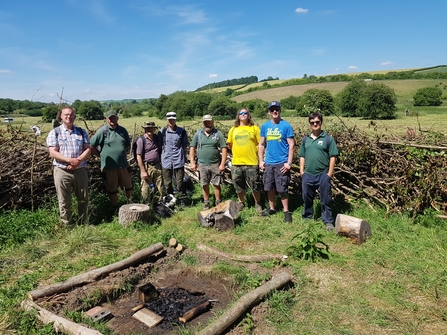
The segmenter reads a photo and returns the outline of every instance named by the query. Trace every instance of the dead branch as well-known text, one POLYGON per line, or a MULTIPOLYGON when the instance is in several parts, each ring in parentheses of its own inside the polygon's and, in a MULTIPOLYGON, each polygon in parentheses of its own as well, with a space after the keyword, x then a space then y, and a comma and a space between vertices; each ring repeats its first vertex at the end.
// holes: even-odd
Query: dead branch
POLYGON ((219 250, 202 244, 197 245, 198 250, 209 252, 224 258, 237 261, 248 262, 260 262, 272 260, 277 260, 281 261, 288 257, 284 255, 274 255, 276 254, 268 255, 249 255, 245 256, 241 255, 232 255, 228 253, 219 250))
POLYGON ((221 334, 245 313, 246 310, 258 303, 271 291, 280 288, 292 280, 292 276, 286 272, 282 272, 275 276, 269 281, 256 289, 244 295, 228 310, 213 323, 198 333, 198 335, 216 335, 221 334))

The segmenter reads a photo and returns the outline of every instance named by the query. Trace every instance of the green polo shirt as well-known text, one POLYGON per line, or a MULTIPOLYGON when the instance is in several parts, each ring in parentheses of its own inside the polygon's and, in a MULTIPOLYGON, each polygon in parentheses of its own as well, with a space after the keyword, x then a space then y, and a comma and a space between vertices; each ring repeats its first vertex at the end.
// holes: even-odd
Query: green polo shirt
POLYGON ((221 162, 221 156, 220 149, 226 147, 226 142, 223 134, 219 131, 214 128, 210 135, 206 135, 203 129, 197 132, 192 139, 191 146, 197 149, 198 162, 205 165, 209 165, 219 163, 221 162))
POLYGON ((110 169, 116 169, 128 167, 126 148, 130 146, 130 138, 126 129, 118 125, 116 129, 112 129, 107 124, 99 129, 91 139, 90 144, 94 147, 101 147, 100 157, 101 159, 101 168, 110 169))
POLYGON ((328 170, 330 157, 334 157, 340 155, 337 147, 335 141, 332 136, 329 136, 329 148, 326 140, 326 134, 323 130, 316 139, 311 138, 311 133, 309 133, 304 143, 300 147, 298 155, 300 157, 305 157, 305 166, 304 173, 313 175, 317 175, 322 173, 328 170))

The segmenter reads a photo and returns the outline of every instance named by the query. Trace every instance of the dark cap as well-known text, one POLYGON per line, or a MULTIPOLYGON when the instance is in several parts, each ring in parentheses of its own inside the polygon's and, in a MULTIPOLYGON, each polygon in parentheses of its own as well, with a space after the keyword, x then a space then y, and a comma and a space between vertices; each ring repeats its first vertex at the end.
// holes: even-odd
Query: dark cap
POLYGON ((281 108, 280 103, 276 101, 271 101, 268 106, 268 110, 269 109, 273 107, 276 107, 281 108))
POLYGON ((142 128, 158 128, 155 124, 154 122, 145 122, 142 126, 142 128))
POLYGON ((107 119, 108 118, 112 116, 118 116, 117 112, 114 110, 109 110, 106 115, 107 119))

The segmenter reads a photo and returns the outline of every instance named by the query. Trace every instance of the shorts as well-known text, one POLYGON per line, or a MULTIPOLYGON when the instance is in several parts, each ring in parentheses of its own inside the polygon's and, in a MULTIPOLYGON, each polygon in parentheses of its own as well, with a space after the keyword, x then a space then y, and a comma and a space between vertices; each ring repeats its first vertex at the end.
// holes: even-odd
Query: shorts
POLYGON ((237 166, 233 165, 231 171, 232 179, 235 189, 236 193, 239 193, 243 191, 248 187, 254 191, 262 191, 262 184, 259 172, 259 167, 257 166, 245 165, 241 165, 237 166))
POLYGON ((123 187, 127 191, 132 190, 133 188, 132 181, 130 173, 127 168, 111 169, 104 169, 105 175, 105 184, 107 193, 114 194, 118 192, 118 187, 123 187))
POLYGON ((285 174, 281 173, 280 169, 284 166, 283 162, 282 164, 277 164, 271 165, 266 163, 263 176, 264 190, 266 191, 275 190, 279 193, 288 193, 288 187, 290 180, 290 170, 285 174))
POLYGON ((201 186, 212 184, 217 186, 221 184, 222 180, 222 176, 220 172, 219 171, 219 165, 218 163, 209 165, 200 164, 199 162, 198 166, 199 178, 201 186))

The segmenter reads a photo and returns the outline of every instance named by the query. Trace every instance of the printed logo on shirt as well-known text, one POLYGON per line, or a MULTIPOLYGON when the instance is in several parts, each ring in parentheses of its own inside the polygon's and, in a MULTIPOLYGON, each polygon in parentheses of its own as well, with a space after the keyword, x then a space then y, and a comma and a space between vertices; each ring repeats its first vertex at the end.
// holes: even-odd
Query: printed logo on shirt
POLYGON ((323 144, 323 140, 318 140, 317 144, 320 146, 324 145, 323 144))
POLYGON ((273 129, 269 128, 267 131, 267 138, 266 136, 267 141, 277 140, 280 141, 282 136, 281 135, 281 131, 278 129, 277 128, 273 129))

